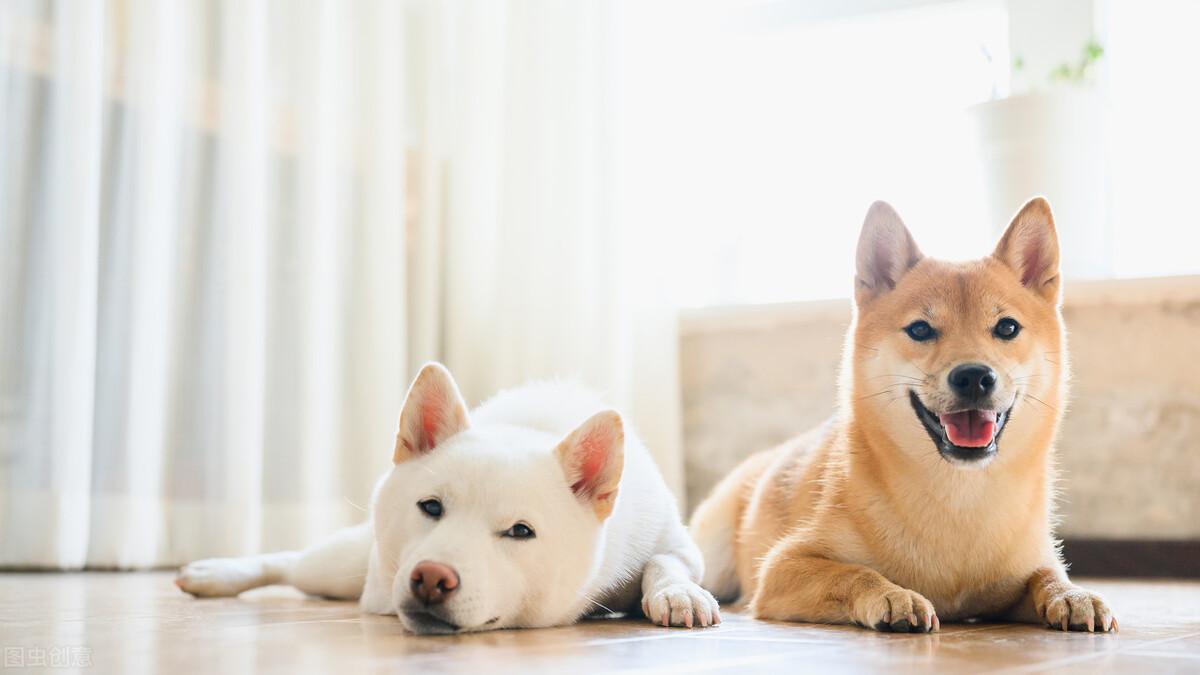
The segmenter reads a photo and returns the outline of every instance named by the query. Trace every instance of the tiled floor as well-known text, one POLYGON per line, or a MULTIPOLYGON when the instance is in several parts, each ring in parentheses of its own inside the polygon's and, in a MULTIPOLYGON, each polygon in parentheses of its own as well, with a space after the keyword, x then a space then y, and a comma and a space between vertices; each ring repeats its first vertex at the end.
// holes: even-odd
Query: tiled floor
POLYGON ((942 633, 930 635, 880 634, 858 628, 760 623, 728 612, 721 627, 706 630, 666 629, 631 620, 590 621, 560 629, 502 631, 455 637, 415 637, 404 633, 394 618, 359 615, 354 604, 306 599, 287 589, 261 589, 236 599, 194 600, 175 589, 168 573, 116 574, 0 574, 0 641, 5 659, 3 673, 30 670, 135 673, 337 672, 347 675, 368 672, 534 673, 653 672, 911 672, 1200 672, 1200 583, 1088 581, 1088 585, 1105 594, 1120 618, 1120 635, 1064 634, 1037 627, 997 625, 943 625, 942 633))

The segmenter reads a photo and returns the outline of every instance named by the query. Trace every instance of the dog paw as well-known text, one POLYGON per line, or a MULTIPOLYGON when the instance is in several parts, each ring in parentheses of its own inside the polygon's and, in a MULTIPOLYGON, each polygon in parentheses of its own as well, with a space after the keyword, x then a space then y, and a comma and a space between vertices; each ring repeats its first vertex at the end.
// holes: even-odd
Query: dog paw
POLYGON ((880 591, 872 597, 859 600, 858 623, 881 632, 925 633, 940 630, 940 623, 933 606, 928 600, 918 593, 898 587, 880 591))
POLYGON ((644 615, 652 622, 664 626, 682 626, 691 628, 697 625, 706 627, 720 624, 721 620, 718 603, 710 593, 691 581, 671 584, 661 589, 646 595, 641 602, 644 615))
POLYGON ((188 564, 181 568, 175 579, 175 585, 185 592, 198 597, 222 597, 235 596, 244 591, 259 586, 262 575, 262 565, 258 561, 230 558, 218 558, 196 561, 188 564))
POLYGON ((1038 613, 1050 628, 1066 631, 1108 632, 1118 630, 1117 621, 1111 610, 1100 596, 1077 586, 1069 585, 1046 597, 1044 606, 1038 607, 1038 613))

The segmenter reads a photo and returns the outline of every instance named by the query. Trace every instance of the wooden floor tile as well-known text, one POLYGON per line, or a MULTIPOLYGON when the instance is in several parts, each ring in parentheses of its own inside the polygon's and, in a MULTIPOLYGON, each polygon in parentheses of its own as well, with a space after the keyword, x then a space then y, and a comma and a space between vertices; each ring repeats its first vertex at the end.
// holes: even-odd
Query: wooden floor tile
POLYGON ((1200 582, 1087 581, 1088 586, 1103 593, 1117 612, 1122 630, 1118 635, 1064 634, 1038 627, 989 624, 944 624, 942 633, 930 635, 891 635, 850 627, 759 622, 727 610, 723 625, 714 629, 664 629, 639 620, 596 620, 558 629, 501 631, 453 637, 419 637, 406 634, 394 618, 361 615, 353 603, 316 600, 284 588, 261 589, 234 599, 196 600, 181 593, 171 584, 171 573, 0 574, 0 640, 7 672, 60 671, 141 673, 266 672, 560 673, 822 672, 827 673, 919 670, 925 672, 1200 672, 1200 582))

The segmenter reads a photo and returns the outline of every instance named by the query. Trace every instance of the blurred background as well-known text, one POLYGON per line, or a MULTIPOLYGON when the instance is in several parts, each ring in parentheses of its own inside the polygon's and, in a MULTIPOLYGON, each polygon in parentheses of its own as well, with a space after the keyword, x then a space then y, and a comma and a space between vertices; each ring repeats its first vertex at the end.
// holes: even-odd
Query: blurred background
POLYGON ((867 205, 880 198, 896 205, 926 254, 955 260, 986 255, 1014 210, 1033 193, 1050 197, 1060 226, 1075 382, 1061 445, 1063 534, 1076 571, 1193 574, 1200 570, 1200 364, 1200 211, 1191 204, 1200 181, 1200 53, 1193 45, 1200 4, 1186 0, 611 0, 283 0, 58 2, 10 0, 0 5, 0 566, 24 568, 138 568, 301 545, 362 517, 373 479, 388 466, 398 410, 411 375, 428 359, 448 364, 472 405, 499 389, 539 377, 576 377, 605 392, 646 439, 682 506, 692 507, 739 458, 824 420, 833 410, 836 370, 850 309, 854 243, 867 205))

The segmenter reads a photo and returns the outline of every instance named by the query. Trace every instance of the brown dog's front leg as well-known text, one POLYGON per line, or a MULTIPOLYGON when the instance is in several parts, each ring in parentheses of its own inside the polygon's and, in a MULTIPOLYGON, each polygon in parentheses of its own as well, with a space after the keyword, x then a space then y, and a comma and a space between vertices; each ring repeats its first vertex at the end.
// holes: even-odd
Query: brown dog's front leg
POLYGON ((1009 620, 1030 623, 1044 623, 1052 628, 1067 631, 1108 632, 1117 630, 1118 626, 1114 615, 1101 596, 1071 583, 1061 566, 1054 565, 1040 568, 1033 573, 1028 581, 1024 597, 1009 613, 1009 620))
POLYGON ((940 624, 932 604, 920 594, 903 588, 889 581, 877 572, 865 566, 840 562, 808 553, 802 545, 790 545, 785 540, 774 548, 763 563, 755 592, 749 607, 755 618, 826 623, 854 623, 886 632, 927 632, 939 630, 940 624))

